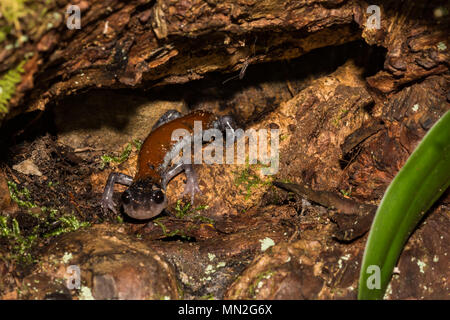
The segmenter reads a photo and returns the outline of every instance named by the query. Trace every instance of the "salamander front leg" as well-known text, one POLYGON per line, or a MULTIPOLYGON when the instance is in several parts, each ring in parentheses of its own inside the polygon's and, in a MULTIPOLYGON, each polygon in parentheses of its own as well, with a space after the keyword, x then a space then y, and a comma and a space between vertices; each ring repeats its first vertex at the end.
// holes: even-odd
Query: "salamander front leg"
POLYGON ((116 205, 113 200, 114 186, 116 183, 128 186, 132 185, 133 178, 125 174, 121 173, 116 173, 114 172, 109 175, 102 197, 100 204, 104 211, 108 209, 117 214, 116 205))

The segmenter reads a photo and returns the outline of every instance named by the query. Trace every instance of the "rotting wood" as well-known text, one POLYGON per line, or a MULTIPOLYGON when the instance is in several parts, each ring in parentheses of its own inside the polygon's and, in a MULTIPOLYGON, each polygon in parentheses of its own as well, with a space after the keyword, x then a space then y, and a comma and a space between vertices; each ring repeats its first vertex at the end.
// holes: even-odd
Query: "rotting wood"
MULTIPOLYGON (((247 1, 233 0, 222 2, 192 0, 180 2, 173 0, 137 0, 125 2, 116 0, 74 1, 63 0, 49 3, 45 8, 39 3, 34 11, 28 10, 22 19, 21 30, 10 35, 2 42, 0 72, 5 72, 26 58, 25 71, 10 104, 9 118, 23 112, 45 109, 47 104, 69 95, 93 88, 148 88, 198 79, 213 71, 227 72, 244 70, 252 56, 252 63, 293 59, 319 47, 342 44, 361 37, 371 45, 383 46, 388 49, 384 69, 366 80, 377 92, 388 93, 401 89, 405 85, 435 74, 442 74, 448 70, 449 52, 447 48, 448 16, 438 17, 433 16, 434 9, 446 4, 442 1, 400 3, 394 0, 381 2, 381 26, 379 30, 367 28, 368 3, 361 1, 328 0, 324 1, 247 1), (64 14, 68 3, 80 5, 82 26, 81 30, 67 30, 64 14), (27 36, 26 41, 15 47, 18 33, 27 36), (40 17, 37 13, 44 9, 48 12, 40 17)), ((224 74, 224 81, 230 76, 224 74)))

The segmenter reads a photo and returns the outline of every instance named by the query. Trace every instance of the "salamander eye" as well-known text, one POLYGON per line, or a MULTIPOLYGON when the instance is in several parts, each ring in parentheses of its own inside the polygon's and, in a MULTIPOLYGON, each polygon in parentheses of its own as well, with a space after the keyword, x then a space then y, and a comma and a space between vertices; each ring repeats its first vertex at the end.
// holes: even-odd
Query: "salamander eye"
POLYGON ((162 203, 164 200, 164 193, 160 190, 158 190, 153 192, 153 200, 158 204, 162 203))
POLYGON ((125 190, 122 194, 121 198, 123 203, 124 204, 126 205, 130 203, 131 199, 131 195, 129 191, 130 190, 125 190))

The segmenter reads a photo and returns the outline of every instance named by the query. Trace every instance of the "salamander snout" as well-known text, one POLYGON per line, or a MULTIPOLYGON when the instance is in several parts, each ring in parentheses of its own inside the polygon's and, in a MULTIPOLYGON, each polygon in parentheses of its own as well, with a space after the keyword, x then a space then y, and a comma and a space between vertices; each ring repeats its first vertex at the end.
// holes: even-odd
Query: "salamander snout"
POLYGON ((124 210, 126 214, 135 219, 148 219, 158 215, 167 207, 167 200, 164 193, 159 186, 147 180, 138 180, 131 185, 128 189, 123 192, 121 196, 124 210))

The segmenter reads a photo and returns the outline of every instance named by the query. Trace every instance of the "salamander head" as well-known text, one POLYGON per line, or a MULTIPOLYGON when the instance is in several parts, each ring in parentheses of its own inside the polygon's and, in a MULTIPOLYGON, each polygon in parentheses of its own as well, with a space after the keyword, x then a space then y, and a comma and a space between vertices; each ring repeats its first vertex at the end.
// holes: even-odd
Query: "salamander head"
POLYGON ((121 198, 122 198, 123 207, 126 214, 135 219, 148 219, 159 215, 167 206, 167 199, 160 186, 156 184, 149 179, 142 179, 134 182, 128 189, 124 191, 121 198))

